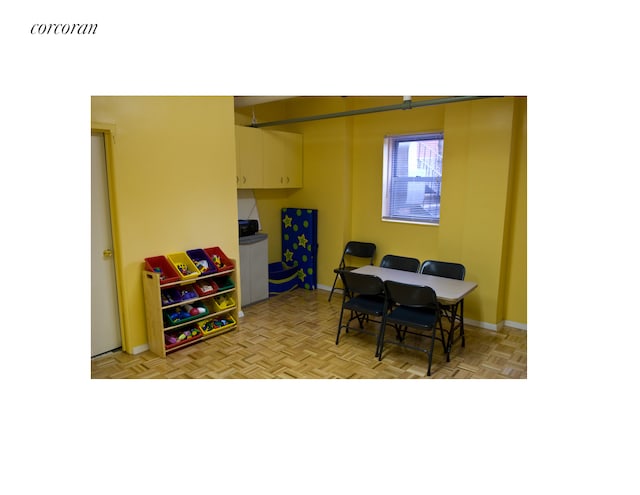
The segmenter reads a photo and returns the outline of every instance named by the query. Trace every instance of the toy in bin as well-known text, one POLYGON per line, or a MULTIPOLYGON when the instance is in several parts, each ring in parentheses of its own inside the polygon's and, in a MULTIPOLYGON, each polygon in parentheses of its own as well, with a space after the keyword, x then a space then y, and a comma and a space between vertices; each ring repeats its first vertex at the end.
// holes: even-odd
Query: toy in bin
POLYGON ((209 248, 205 248, 204 251, 209 257, 212 261, 218 271, 226 271, 230 270, 234 268, 233 262, 229 259, 219 247, 213 247, 209 248))
POLYGON ((199 331, 195 328, 184 330, 178 332, 166 333, 164 334, 165 340, 165 345, 172 345, 182 341, 185 341, 199 335, 199 331))
POLYGON ((234 319, 229 319, 222 318, 218 319, 213 320, 213 326, 216 328, 221 328, 230 325, 234 323, 234 319))
POLYGON ((189 318, 201 315, 206 313, 206 308, 202 307, 194 307, 188 304, 184 304, 173 309, 173 311, 167 315, 169 319, 172 323, 176 323, 189 318))
POLYGON ((219 289, 216 283, 212 281, 208 280, 201 280, 196 283, 194 287, 197 293, 201 296, 203 296, 215 293, 219 289))
POLYGON ((179 293, 174 287, 170 289, 161 291, 161 300, 163 306, 178 303, 182 300, 179 293))
POLYGON ((220 311, 226 309, 235 305, 234 299, 227 294, 222 295, 214 297, 214 305, 217 311, 220 311))
POLYGON ((187 286, 185 287, 181 287, 178 291, 180 296, 180 300, 183 301, 196 298, 197 294, 192 286, 187 286))
POLYGON ((173 265, 177 271, 181 279, 190 279, 198 277, 200 273, 193 262, 184 251, 171 254, 167 255, 167 257, 173 265))
POLYGON ((209 319, 202 321, 198 322, 198 326, 205 335, 209 334, 213 332, 235 324, 235 322, 232 317, 219 317, 217 318, 209 319))
POLYGON ((207 275, 212 274, 217 272, 216 268, 212 261, 203 249, 193 249, 186 252, 187 256, 192 260, 195 266, 201 275, 207 275))
POLYGON ((186 276, 190 275, 193 273, 186 264, 180 263, 176 264, 176 266, 178 269, 181 275, 186 276))
POLYGON ((215 254, 212 259, 213 262, 218 269, 220 269, 224 268, 225 265, 223 261, 219 255, 215 254))
POLYGON ((204 333, 207 333, 212 331, 216 328, 213 320, 208 320, 204 322, 203 322, 199 325, 201 329, 204 333))
POLYGON ((210 269, 209 265, 207 260, 198 260, 193 262, 195 263, 197 269, 202 273, 207 273, 210 269))

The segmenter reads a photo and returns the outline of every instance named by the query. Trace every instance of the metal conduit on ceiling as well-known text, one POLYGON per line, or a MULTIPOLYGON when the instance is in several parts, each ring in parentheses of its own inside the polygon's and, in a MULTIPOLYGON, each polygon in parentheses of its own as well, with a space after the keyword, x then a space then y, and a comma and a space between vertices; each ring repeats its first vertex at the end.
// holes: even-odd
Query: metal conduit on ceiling
POLYGON ((403 103, 369 108, 359 109, 341 112, 317 115, 313 116, 301 117, 261 123, 254 122, 249 126, 256 128, 279 125, 343 117, 372 113, 400 110, 409 110, 414 108, 466 101, 496 97, 494 96, 459 96, 452 97, 418 101, 414 102, 409 97, 405 97, 403 103))

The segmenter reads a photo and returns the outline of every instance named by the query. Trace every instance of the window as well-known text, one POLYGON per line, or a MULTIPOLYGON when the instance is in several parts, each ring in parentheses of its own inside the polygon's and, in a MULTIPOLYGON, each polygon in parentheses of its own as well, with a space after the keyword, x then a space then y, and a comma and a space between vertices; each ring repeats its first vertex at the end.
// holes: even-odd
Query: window
POLYGON ((443 147, 444 143, 443 132, 435 133, 393 136, 386 137, 384 141, 382 216, 383 220, 400 221, 438 225, 440 217, 442 167, 443 147))

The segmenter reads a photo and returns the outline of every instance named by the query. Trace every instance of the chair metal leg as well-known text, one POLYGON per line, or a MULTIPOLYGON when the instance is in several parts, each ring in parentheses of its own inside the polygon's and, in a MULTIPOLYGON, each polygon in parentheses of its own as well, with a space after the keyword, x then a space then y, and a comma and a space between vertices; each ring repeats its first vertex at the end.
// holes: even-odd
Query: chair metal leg
POLYGON ((379 351, 381 343, 381 337, 384 331, 383 329, 384 321, 384 313, 380 323, 380 327, 378 331, 378 334, 376 344, 376 352, 374 357, 379 357, 379 351))
POLYGON ((328 300, 330 302, 335 289, 336 284, 338 279, 339 274, 336 274, 330 293, 328 300))
POLYGON ((385 333, 386 325, 386 318, 384 315, 383 317, 378 337, 378 341, 376 351, 375 357, 377 357, 380 362, 382 358, 382 353, 384 342, 385 333))
POLYGON ((442 321, 439 321, 438 324, 440 327, 440 336, 442 339, 442 347, 447 357, 447 363, 451 361, 451 351, 449 343, 449 339, 451 338, 451 331, 447 331, 447 337, 445 340, 444 335, 445 330, 442 326, 442 321))
POLYGON ((339 322, 337 334, 336 339, 336 345, 338 345, 341 331, 343 325, 342 325, 344 309, 344 305, 341 309, 339 322))
MULTIPOLYGON (((443 351, 446 356, 446 361, 450 363, 449 340, 449 336, 450 332, 445 330, 444 329, 441 320, 438 320, 437 324, 439 328, 441 336, 441 342, 443 346, 443 351), (445 339, 445 332, 447 333, 447 337, 445 339)), ((434 327, 435 329, 435 324, 434 327)))
POLYGON ((449 361, 449 356, 455 340, 455 332, 458 327, 460 330, 460 335, 462 343, 462 347, 465 347, 464 327, 463 318, 463 300, 448 307, 442 312, 449 324, 448 337, 446 347, 447 357, 447 361, 449 361), (460 316, 458 316, 458 311, 460 311, 460 316), (458 319, 459 323, 457 324, 458 319))
POLYGON ((450 325, 449 345, 448 346, 450 351, 455 340, 455 330, 459 327, 461 342, 461 346, 465 348, 464 321, 463 317, 464 307, 464 299, 451 306, 451 308, 449 311, 448 318, 450 325))
POLYGON ((427 376, 431 376, 431 369, 434 347, 436 336, 435 334, 436 330, 435 325, 434 323, 433 328, 430 349, 430 350, 428 354, 428 365, 427 376))

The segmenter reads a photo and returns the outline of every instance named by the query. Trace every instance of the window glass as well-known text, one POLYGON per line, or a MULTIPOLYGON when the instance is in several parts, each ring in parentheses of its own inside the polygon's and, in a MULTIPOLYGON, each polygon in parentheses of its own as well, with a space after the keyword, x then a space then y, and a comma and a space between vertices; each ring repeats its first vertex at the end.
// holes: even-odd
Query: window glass
POLYGON ((391 220, 435 224, 439 224, 440 213, 442 171, 442 162, 444 142, 443 133, 432 133, 386 137, 384 143, 382 216, 383 220, 391 220))

